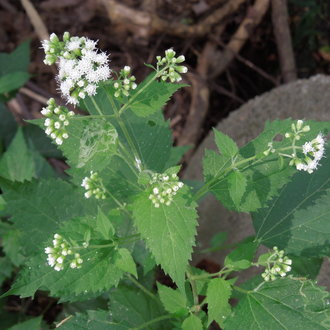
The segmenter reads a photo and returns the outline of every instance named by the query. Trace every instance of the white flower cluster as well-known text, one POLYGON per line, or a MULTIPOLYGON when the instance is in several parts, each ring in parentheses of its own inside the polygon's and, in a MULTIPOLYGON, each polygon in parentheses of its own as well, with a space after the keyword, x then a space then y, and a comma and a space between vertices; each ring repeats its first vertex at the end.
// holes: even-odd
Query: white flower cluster
POLYGON ((279 250, 278 250, 277 246, 273 247, 273 253, 268 257, 267 262, 266 268, 265 270, 261 275, 265 281, 271 281, 275 280, 277 276, 281 276, 282 277, 286 276, 287 272, 291 271, 292 260, 285 256, 284 255, 284 250, 279 250))
POLYGON ((85 177, 82 182, 81 186, 85 188, 86 192, 84 194, 86 198, 89 198, 94 195, 96 199, 105 199, 106 197, 106 190, 103 185, 102 181, 97 172, 90 171, 90 177, 85 177))
POLYGON ((70 245, 63 237, 55 233, 53 241, 53 247, 46 247, 44 252, 48 255, 47 259, 48 263, 52 268, 53 266, 56 271, 60 271, 64 269, 64 263, 66 259, 70 256, 70 267, 73 269, 77 268, 81 268, 83 261, 79 253, 73 253, 70 245))
POLYGON ((115 81, 114 86, 116 90, 114 94, 116 98, 120 97, 122 95, 129 96, 129 91, 132 90, 136 89, 137 85, 135 82, 136 79, 134 75, 130 75, 131 71, 131 69, 129 66, 125 66, 122 70, 120 70, 119 76, 117 80, 115 81))
POLYGON ((324 151, 325 139, 321 133, 317 135, 317 137, 311 141, 307 142, 301 147, 295 147, 295 141, 300 140, 303 134, 310 131, 310 125, 304 125, 304 122, 302 120, 298 120, 296 124, 291 124, 292 132, 285 133, 285 137, 292 139, 293 143, 293 148, 295 148, 292 155, 286 155, 291 158, 289 165, 296 166, 297 170, 301 171, 305 171, 311 174, 318 166, 320 161, 324 155, 324 151), (296 153, 298 149, 303 151, 296 153))
POLYGON ((178 176, 175 174, 162 174, 154 173, 149 183, 152 187, 152 192, 149 196, 149 198, 152 202, 155 207, 159 208, 161 204, 169 206, 173 200, 173 196, 176 195, 177 191, 182 188, 184 184, 178 180, 178 176))
POLYGON ((86 95, 91 96, 95 95, 98 83, 110 79, 111 70, 108 65, 108 56, 102 52, 98 52, 96 46, 97 42, 84 37, 70 37, 69 33, 65 32, 63 36, 63 41, 60 41, 58 37, 53 33, 50 37, 50 41, 46 40, 42 43, 46 56, 44 63, 50 65, 58 61, 59 67, 59 73, 57 78, 62 95, 66 98, 67 102, 75 105, 79 103, 79 99, 84 99, 86 95))
POLYGON ((302 147, 305 158, 301 160, 301 159, 295 161, 296 168, 299 170, 307 171, 308 173, 312 173, 318 167, 319 163, 319 162, 322 158, 324 154, 324 150, 325 140, 322 134, 320 132, 316 138, 309 142, 306 142, 302 147))
POLYGON ((68 111, 65 107, 57 106, 55 100, 52 98, 47 101, 48 106, 42 109, 41 114, 43 114, 46 118, 44 122, 44 126, 46 127, 45 132, 48 135, 57 143, 55 144, 61 145, 65 139, 69 137, 66 127, 69 125, 69 118, 75 115, 73 111, 68 111))
POLYGON ((185 59, 184 55, 181 55, 177 57, 175 57, 176 53, 173 49, 169 49, 165 51, 165 57, 158 56, 156 57, 157 61, 157 71, 161 70, 164 66, 167 69, 163 71, 161 77, 162 80, 165 81, 169 79, 172 83, 181 81, 182 80, 181 75, 182 73, 186 73, 188 70, 186 66, 178 65, 176 64, 179 64, 185 61, 185 59))

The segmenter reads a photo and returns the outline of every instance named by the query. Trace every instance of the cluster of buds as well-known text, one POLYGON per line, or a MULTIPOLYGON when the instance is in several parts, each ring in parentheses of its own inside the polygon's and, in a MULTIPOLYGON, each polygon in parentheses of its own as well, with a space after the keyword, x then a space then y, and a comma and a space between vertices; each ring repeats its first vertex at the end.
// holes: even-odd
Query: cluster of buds
POLYGON ((99 52, 96 46, 97 42, 84 37, 71 37, 69 33, 65 32, 63 36, 63 41, 60 41, 56 34, 50 34, 50 40, 45 40, 42 44, 46 55, 44 64, 51 65, 57 62, 59 66, 59 73, 57 78, 62 95, 66 98, 67 102, 75 105, 79 103, 79 99, 84 99, 86 95, 91 96, 95 95, 98 83, 109 79, 111 71, 108 65, 108 57, 104 52, 99 52))
POLYGON ((136 89, 137 85, 135 82, 136 79, 134 75, 131 75, 131 69, 129 66, 125 66, 122 70, 121 68, 118 78, 114 83, 114 87, 116 90, 114 94, 116 98, 120 97, 122 95, 129 96, 129 91, 132 90, 136 89))
POLYGON ((70 244, 61 236, 58 234, 54 234, 53 245, 54 246, 45 248, 45 253, 48 255, 47 260, 48 264, 52 267, 57 271, 60 271, 64 269, 64 264, 67 258, 70 258, 70 267, 73 269, 77 268, 81 268, 83 261, 79 253, 74 253, 71 248, 70 244))
POLYGON ((277 247, 273 247, 273 251, 268 258, 266 262, 267 263, 265 271, 261 274, 261 275, 265 281, 271 281, 275 280, 278 276, 282 277, 286 276, 287 272, 291 271, 292 260, 285 256, 284 255, 284 251, 282 250, 278 250, 278 248, 277 247))
POLYGON ((274 143, 270 142, 268 144, 268 149, 263 152, 264 155, 267 156, 271 153, 275 153, 276 150, 275 149, 273 146, 273 144, 274 143))
POLYGON ((103 184, 102 180, 99 176, 97 172, 90 171, 90 177, 85 177, 82 182, 81 186, 85 188, 86 192, 84 194, 86 198, 91 198, 89 197, 93 196, 97 199, 105 199, 106 197, 106 190, 103 184))
POLYGON ((61 106, 57 106, 55 100, 52 98, 47 101, 48 106, 42 109, 41 114, 43 114, 46 118, 44 122, 44 126, 46 127, 45 132, 48 135, 57 143, 55 144, 61 145, 65 139, 69 137, 66 127, 69 125, 69 118, 75 115, 73 111, 68 111, 67 108, 61 106))
POLYGON ((152 188, 152 192, 149 196, 149 198, 152 202, 155 207, 159 208, 161 204, 169 206, 173 200, 173 196, 176 195, 177 191, 185 185, 181 182, 176 174, 162 174, 154 173, 149 183, 152 188))
POLYGON ((158 56, 156 57, 157 61, 157 69, 158 73, 161 69, 162 71, 161 77, 160 75, 161 80, 165 81, 169 79, 172 83, 181 81, 182 80, 181 75, 182 73, 186 73, 188 70, 186 66, 178 65, 179 64, 185 61, 185 59, 184 55, 181 55, 177 57, 175 57, 176 53, 173 49, 169 49, 165 51, 165 55, 164 57, 158 56))
POLYGON ((318 166, 320 161, 324 154, 324 150, 325 140, 322 134, 318 134, 316 138, 311 141, 307 142, 301 147, 296 147, 295 144, 296 141, 300 140, 303 134, 310 131, 310 125, 304 125, 304 122, 302 120, 298 120, 296 124, 292 124, 291 128, 292 132, 285 133, 285 137, 292 140, 293 151, 293 155, 288 155, 291 159, 288 165, 296 166, 297 170, 301 171, 305 171, 311 174, 318 166), (298 151, 302 150, 302 152, 298 151))

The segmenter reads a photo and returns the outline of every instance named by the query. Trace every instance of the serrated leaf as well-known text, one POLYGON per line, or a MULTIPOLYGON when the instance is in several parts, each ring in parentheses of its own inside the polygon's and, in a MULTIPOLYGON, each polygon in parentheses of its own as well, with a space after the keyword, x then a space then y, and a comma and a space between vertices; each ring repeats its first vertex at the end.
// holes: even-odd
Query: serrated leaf
POLYGON ((239 149, 237 145, 234 140, 233 140, 227 135, 226 135, 220 131, 213 129, 215 140, 215 142, 219 150, 221 155, 232 158, 233 157, 238 153, 239 149))
POLYGON ((41 328, 41 324, 42 318, 41 316, 39 317, 33 318, 23 322, 21 322, 7 329, 8 330, 36 330, 41 328))
POLYGON ((168 273, 182 291, 184 291, 184 285, 185 271, 192 252, 192 247, 194 244, 194 238, 196 234, 196 220, 197 214, 195 209, 195 205, 187 206, 186 204, 188 189, 184 187, 179 190, 170 206, 161 205, 159 208, 155 208, 149 198, 149 192, 143 193, 136 199, 133 205, 133 215, 136 226, 142 237, 146 240, 146 244, 152 253, 157 263, 161 265, 165 272, 168 273))
POLYGON ((137 278, 138 277, 136 267, 136 265, 132 256, 130 252, 125 248, 121 248, 117 250, 117 255, 115 261, 115 265, 120 269, 125 272, 127 272, 133 275, 137 278))
POLYGON ((329 329, 330 323, 330 310, 327 302, 330 295, 320 287, 317 287, 312 281, 301 281, 290 279, 280 279, 275 281, 264 284, 258 291, 249 291, 236 307, 231 315, 225 322, 224 329, 265 329, 269 330, 288 329, 312 329, 314 330, 329 329))
POLYGON ((6 152, 3 155, 0 161, 0 176, 9 180, 22 182, 25 180, 31 180, 35 175, 35 166, 33 158, 29 150, 24 138, 21 127, 19 128, 15 136, 6 152))
POLYGON ((215 320, 223 329, 224 320, 230 315, 231 311, 231 307, 229 303, 229 299, 232 291, 231 286, 227 281, 221 278, 215 278, 210 280, 208 285, 207 292, 208 314, 208 326, 215 320))
POLYGON ((23 250, 21 245, 22 233, 18 230, 8 230, 2 237, 2 246, 4 251, 6 255, 16 267, 21 265, 24 262, 25 258, 23 255, 23 250))
POLYGON ((118 323, 113 321, 110 312, 105 310, 89 310, 85 313, 77 313, 61 324, 59 321, 56 328, 63 330, 78 330, 85 329, 102 330, 106 329, 117 330, 123 330, 128 328, 126 326, 121 326, 119 321, 118 323))
POLYGON ((258 246, 258 242, 245 242, 247 243, 242 243, 234 250, 226 256, 224 264, 227 267, 234 270, 239 270, 246 269, 250 267, 254 257, 256 250, 258 246))
POLYGON ((7 212, 13 216, 9 219, 14 223, 14 227, 21 232, 21 244, 26 254, 29 255, 40 251, 40 242, 44 242, 52 236, 63 222, 77 216, 88 215, 92 215, 96 213, 96 204, 95 200, 86 200, 81 191, 68 183, 58 179, 51 179, 47 180, 41 180, 38 182, 34 181, 30 183, 12 185, 1 181, 1 187, 5 192, 4 197, 7 203, 7 212))
POLYGON ((166 311, 170 313, 179 314, 177 315, 183 316, 188 313, 187 301, 186 296, 179 291, 180 290, 175 290, 169 287, 162 285, 159 283, 157 283, 158 293, 161 301, 166 311))
POLYGON ((242 198, 246 190, 247 182, 247 180, 243 173, 238 171, 232 171, 228 176, 227 181, 228 179, 229 193, 235 205, 239 208, 240 203, 241 205, 242 198))
POLYGON ((152 330, 166 330, 170 328, 170 325, 165 320, 161 320, 148 326, 147 322, 163 315, 167 316, 160 304, 158 299, 154 299, 147 295, 141 290, 121 285, 110 294, 110 310, 113 316, 113 320, 120 323, 126 329, 138 328, 152 330))
POLYGON ((0 94, 2 94, 10 92, 19 88, 25 84, 29 79, 30 77, 29 73, 17 71, 17 72, 10 73, 2 76, 0 76, 0 94))
POLYGON ((253 224, 257 233, 256 238, 263 244, 269 247, 276 246, 284 250, 288 253, 310 257, 330 255, 330 248, 328 242, 329 241, 330 225, 329 219, 330 209, 330 185, 329 170, 330 162, 329 157, 322 159, 321 165, 313 174, 303 173, 299 173, 294 176, 293 180, 282 189, 280 196, 269 203, 267 208, 261 210, 253 215, 253 224))
POLYGON ((95 230, 99 232, 105 240, 106 239, 110 240, 109 239, 113 238, 114 234, 115 234, 115 230, 109 218, 104 214, 100 208, 98 208, 98 214, 96 219, 95 230))
POLYGON ((181 84, 174 84, 162 82, 154 81, 150 83, 148 87, 144 90, 144 86, 149 83, 150 79, 155 75, 153 74, 145 79, 145 81, 138 85, 137 89, 132 93, 131 98, 135 98, 132 102, 129 107, 136 115, 142 117, 146 117, 153 113, 162 109, 173 94, 180 88, 187 85, 181 84))
POLYGON ((182 324, 182 330, 203 330, 203 326, 201 321, 196 315, 192 314, 187 318, 186 318, 182 324))

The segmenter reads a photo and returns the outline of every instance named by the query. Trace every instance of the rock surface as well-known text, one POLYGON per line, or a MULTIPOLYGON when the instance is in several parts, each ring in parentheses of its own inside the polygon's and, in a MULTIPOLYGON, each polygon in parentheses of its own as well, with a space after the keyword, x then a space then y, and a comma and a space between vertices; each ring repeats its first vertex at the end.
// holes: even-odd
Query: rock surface
MULTIPOLYGON (((285 119, 290 117, 294 119, 311 119, 321 121, 330 120, 329 110, 330 98, 330 76, 317 75, 309 79, 299 80, 289 84, 283 85, 249 101, 218 124, 216 128, 234 139, 238 145, 242 146, 255 137, 263 130, 264 124, 267 120, 285 119)), ((197 240, 200 244, 195 249, 193 260, 194 264, 203 258, 208 257, 221 265, 228 250, 223 250, 206 255, 197 253, 209 246, 209 241, 216 232, 226 231, 229 235, 228 243, 235 243, 255 233, 251 223, 251 218, 249 214, 237 213, 226 210, 214 197, 209 195, 200 202, 199 213, 200 217, 197 240)), ((213 133, 210 133, 199 147, 186 170, 184 178, 192 180, 202 180, 202 160, 204 153, 204 149, 211 149, 216 150, 213 133)), ((320 284, 330 286, 330 270, 329 263, 323 265, 319 280, 320 284)))

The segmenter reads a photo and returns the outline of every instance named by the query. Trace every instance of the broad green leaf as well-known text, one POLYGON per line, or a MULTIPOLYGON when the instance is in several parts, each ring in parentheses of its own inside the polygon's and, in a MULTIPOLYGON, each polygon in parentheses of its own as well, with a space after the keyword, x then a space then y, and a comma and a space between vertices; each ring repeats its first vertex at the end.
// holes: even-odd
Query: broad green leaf
POLYGON ((230 137, 215 129, 213 129, 215 140, 215 142, 218 148, 221 155, 232 158, 238 153, 239 149, 234 140, 233 141, 230 137))
POLYGON ((175 290, 169 287, 162 285, 159 283, 157 283, 158 293, 161 301, 166 311, 170 312, 168 313, 174 313, 183 316, 188 313, 187 301, 186 296, 179 291, 180 290, 175 290))
POLYGON ((98 214, 96 219, 95 230, 99 232, 101 234, 104 239, 110 239, 114 236, 115 232, 115 230, 109 218, 104 214, 100 208, 98 208, 98 214))
MULTIPOLYGON (((265 130, 255 139, 242 148, 241 148, 234 161, 230 157, 218 155, 213 152, 207 152, 203 162, 205 179, 209 185, 210 189, 221 202, 228 208, 243 212, 250 212, 266 206, 268 200, 278 195, 279 191, 296 171, 294 167, 288 165, 288 157, 281 163, 275 153, 264 158, 263 152, 268 149, 268 143, 272 141, 274 149, 279 148, 289 147, 291 143, 290 139, 283 138, 285 133, 291 131, 291 124, 296 122, 289 119, 282 121, 275 121, 270 123, 266 123, 265 130), (236 204, 232 197, 229 181, 230 174, 236 167, 246 177, 246 188, 239 205, 236 204), (244 159, 249 159, 256 156, 255 162, 252 166, 247 163, 243 165, 244 159), (279 142, 278 136, 283 137, 279 142)), ((316 137, 319 132, 327 132, 330 126, 330 122, 321 122, 307 121, 304 123, 309 125, 311 130, 304 135, 304 140, 309 141, 316 137)))
POLYGON ((35 166, 33 158, 31 153, 26 144, 21 128, 19 128, 15 136, 6 152, 3 155, 0 161, 0 176, 9 180, 22 182, 25 180, 31 180, 35 175, 35 166))
POLYGON ((95 200, 84 198, 83 193, 78 189, 64 181, 56 179, 49 180, 42 180, 38 182, 34 181, 30 183, 10 185, 4 182, 0 182, 2 188, 5 192, 4 197, 7 203, 7 212, 13 216, 9 219, 14 223, 15 228, 21 231, 21 244, 27 256, 40 251, 40 243, 45 241, 53 236, 60 224, 74 217, 85 215, 93 215, 96 213, 95 200))
POLYGON ((6 206, 6 202, 3 197, 4 196, 0 195, 0 211, 4 210, 6 206))
POLYGON ((221 278, 215 278, 210 280, 208 285, 207 292, 208 316, 208 326, 215 320, 222 328, 226 318, 230 315, 231 311, 231 307, 229 303, 229 299, 231 296, 231 290, 232 292, 231 286, 228 281, 221 278))
POLYGON ((241 173, 241 172, 233 170, 230 174, 229 174, 227 179, 229 188, 229 193, 235 205, 239 208, 240 203, 241 205, 242 198, 246 190, 247 182, 246 176, 241 173))
POLYGON ((168 273, 182 291, 184 291, 184 287, 185 271, 191 255, 196 233, 196 220, 197 214, 195 210, 195 205, 187 206, 186 203, 188 192, 188 188, 184 187, 179 190, 172 203, 168 206, 162 205, 156 209, 149 198, 149 192, 141 193, 133 205, 133 215, 136 227, 141 234, 154 257, 156 262, 161 265, 165 272, 168 273))
POLYGON ((314 330, 329 329, 330 325, 330 310, 327 302, 330 294, 310 281, 302 281, 290 279, 280 279, 273 282, 266 283, 257 291, 249 291, 236 307, 231 315, 225 322, 224 329, 259 329, 263 330, 296 329, 312 329, 314 330))
POLYGON ((17 324, 7 329, 10 330, 37 330, 41 329, 41 324, 42 318, 41 316, 39 317, 33 318, 23 322, 17 324))
POLYGON ((258 244, 257 242, 245 242, 247 243, 243 243, 239 244, 238 248, 237 248, 227 255, 224 262, 226 267, 231 269, 238 270, 246 269, 250 267, 254 257, 258 244))
POLYGON ((8 93, 9 92, 17 89, 24 85, 29 79, 30 77, 29 73, 25 72, 17 71, 18 72, 9 73, 0 77, 0 94, 8 93))
POLYGON ((146 117, 153 113, 162 109, 173 94, 180 88, 187 85, 181 84, 174 84, 162 82, 155 81, 148 83, 154 74, 153 74, 145 79, 145 81, 138 85, 138 87, 131 96, 132 100, 129 107, 136 115, 142 117, 146 117), (150 84, 146 89, 145 87, 146 84, 150 84))
POLYGON ((156 296, 153 298, 142 291, 141 290, 121 285, 110 294, 110 310, 114 321, 118 322, 122 325, 124 329, 140 328, 151 330, 159 330, 163 329, 166 330, 172 328, 164 319, 149 325, 146 323, 163 315, 167 316, 156 296))
POLYGON ((5 104, 4 104, 0 102, 0 142, 2 147, 8 147, 10 143, 15 135, 17 128, 17 124, 11 112, 6 108, 5 104))
POLYGON ((102 330, 108 329, 115 330, 123 330, 128 328, 121 325, 120 322, 114 322, 112 319, 111 312, 103 310, 89 310, 85 313, 78 313, 71 317, 60 325, 61 321, 57 323, 57 327, 62 330, 79 330, 83 329, 102 330))
POLYGON ((154 258, 152 256, 150 251, 146 248, 145 243, 143 240, 139 240, 141 241, 136 242, 134 246, 133 256, 137 263, 141 265, 142 268, 143 266, 143 275, 145 275, 149 273, 156 265, 154 258))
POLYGON ((118 254, 115 261, 115 265, 121 270, 125 272, 127 272, 133 275, 137 278, 138 277, 136 267, 136 265, 133 258, 132 257, 131 253, 125 248, 121 248, 117 250, 117 254, 118 254))
MULTIPOLYGON (((269 203, 268 207, 261 210, 253 215, 253 222, 256 232, 257 239, 263 244, 269 247, 277 246, 288 253, 310 257, 329 255, 330 251, 329 243, 330 225, 329 219, 330 211, 330 182, 329 171, 330 161, 328 156, 321 161, 321 165, 313 174, 303 173, 296 174, 291 182, 284 186, 279 197, 274 199, 269 203)), ((329 153, 329 147, 326 152, 329 153)))
POLYGON ((187 318, 186 318, 182 324, 182 330, 203 330, 203 326, 201 321, 198 317, 193 314, 192 314, 187 318))
POLYGON ((28 66, 30 62, 30 43, 31 42, 28 41, 24 42, 16 48, 13 52, 9 54, 5 53, 0 53, 0 76, 10 73, 18 71, 26 71, 28 70, 28 66))
POLYGON ((23 255, 23 248, 21 244, 22 240, 22 234, 19 230, 11 229, 13 230, 9 230, 2 235, 2 246, 4 251, 6 255, 10 260, 16 267, 21 265, 24 262, 25 258, 23 255))
POLYGON ((289 255, 289 257, 292 261, 292 269, 289 274, 295 277, 305 277, 309 279, 316 279, 320 271, 321 267, 323 263, 323 258, 318 258, 314 257, 310 258, 299 256, 300 257, 296 256, 289 255))

